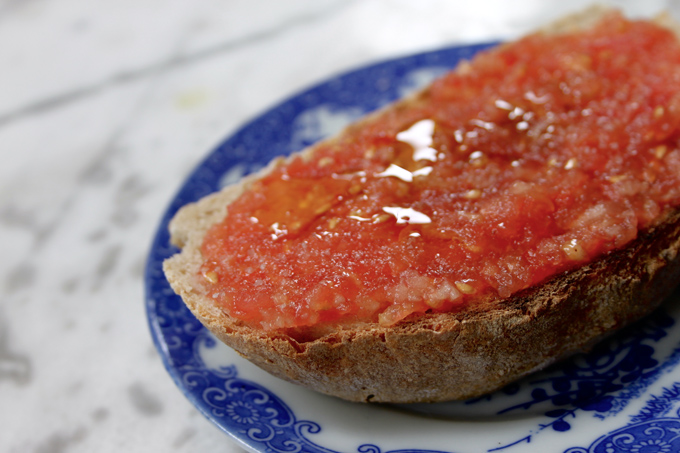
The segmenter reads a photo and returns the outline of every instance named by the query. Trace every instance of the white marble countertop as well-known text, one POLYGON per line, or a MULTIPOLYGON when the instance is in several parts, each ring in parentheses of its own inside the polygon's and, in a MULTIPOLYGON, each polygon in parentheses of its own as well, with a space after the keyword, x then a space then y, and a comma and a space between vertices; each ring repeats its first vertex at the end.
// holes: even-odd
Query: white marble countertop
MULTIPOLYGON (((0 0, 0 255, 0 442, 0 451, 46 453, 107 452, 237 452, 242 450, 197 412, 170 380, 152 343, 145 316, 142 274, 152 235, 167 204, 189 171, 213 146, 247 120, 300 89, 339 72, 381 59, 450 45, 512 38, 564 13, 584 7, 589 1, 503 0, 456 1, 434 0, 285 0, 150 0, 89 2, 77 0, 0 0)), ((613 2, 633 15, 650 15, 664 8, 680 11, 677 1, 628 1, 613 2)))

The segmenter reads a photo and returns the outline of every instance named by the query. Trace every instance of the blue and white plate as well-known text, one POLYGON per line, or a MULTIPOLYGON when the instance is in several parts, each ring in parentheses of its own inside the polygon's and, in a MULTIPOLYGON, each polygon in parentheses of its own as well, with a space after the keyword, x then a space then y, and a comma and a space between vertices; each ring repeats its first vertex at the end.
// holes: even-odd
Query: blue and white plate
POLYGON ((600 452, 663 453, 680 452, 680 372, 676 369, 680 356, 680 301, 678 294, 658 312, 596 347, 591 353, 574 358, 488 396, 471 401, 423 405, 370 405, 350 403, 312 392, 272 377, 244 360, 216 339, 197 321, 171 289, 162 272, 162 261, 178 251, 168 243, 167 222, 182 205, 196 200, 264 166, 271 158, 297 150, 339 130, 352 120, 418 88, 457 63, 491 44, 450 48, 392 60, 356 70, 330 80, 293 97, 260 116, 224 141, 198 166, 175 197, 160 224, 150 254, 146 271, 146 309, 153 338, 167 370, 188 399, 209 419, 247 449, 256 452, 341 452, 345 453, 430 452, 470 453, 485 452, 600 452))

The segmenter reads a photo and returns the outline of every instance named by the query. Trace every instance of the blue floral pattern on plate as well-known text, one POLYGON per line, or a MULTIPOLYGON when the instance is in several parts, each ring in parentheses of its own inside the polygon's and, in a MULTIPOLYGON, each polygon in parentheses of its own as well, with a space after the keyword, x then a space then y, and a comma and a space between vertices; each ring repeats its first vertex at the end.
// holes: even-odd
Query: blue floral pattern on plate
POLYGON ((217 147, 193 172, 172 201, 159 226, 148 259, 145 278, 147 315, 153 339, 168 371, 183 393, 205 416, 246 448, 258 452, 324 452, 393 453, 527 451, 578 453, 614 452, 680 452, 680 384, 672 377, 680 356, 680 333, 676 326, 680 313, 674 303, 591 350, 493 394, 470 401, 428 405, 370 406, 350 404, 300 389, 294 398, 286 385, 247 364, 220 343, 195 319, 169 286, 162 272, 162 261, 178 251, 168 243, 167 223, 180 207, 239 179, 245 174, 258 170, 274 157, 291 153, 339 130, 351 120, 412 91, 449 68, 494 44, 481 44, 439 50, 383 62, 341 75, 288 99, 240 129, 217 147), (368 417, 362 426, 348 423, 355 418, 368 417))
POLYGON ((675 382, 668 388, 664 388, 660 396, 652 395, 644 409, 638 414, 632 417, 633 423, 611 432, 595 441, 589 448, 576 447, 568 449, 564 453, 607 453, 620 452, 643 453, 665 453, 680 452, 680 410, 677 405, 680 401, 680 383, 675 382), (665 416, 674 408, 675 412, 672 417, 665 416))

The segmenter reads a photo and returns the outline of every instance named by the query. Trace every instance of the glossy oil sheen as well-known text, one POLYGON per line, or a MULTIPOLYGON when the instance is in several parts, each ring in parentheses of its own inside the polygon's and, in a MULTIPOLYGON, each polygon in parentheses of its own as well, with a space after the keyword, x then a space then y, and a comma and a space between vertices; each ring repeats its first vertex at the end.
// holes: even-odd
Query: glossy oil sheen
POLYGON ((535 35, 478 56, 468 67, 440 78, 416 101, 359 124, 334 141, 319 146, 311 157, 298 157, 276 169, 230 206, 228 220, 210 230, 202 249, 207 260, 202 273, 218 277, 208 279, 208 290, 232 315, 267 329, 367 320, 390 325, 414 313, 458 310, 484 297, 504 297, 624 245, 680 199, 680 150, 678 146, 680 111, 680 50, 672 33, 645 22, 630 22, 613 14, 591 31, 558 37, 535 35))

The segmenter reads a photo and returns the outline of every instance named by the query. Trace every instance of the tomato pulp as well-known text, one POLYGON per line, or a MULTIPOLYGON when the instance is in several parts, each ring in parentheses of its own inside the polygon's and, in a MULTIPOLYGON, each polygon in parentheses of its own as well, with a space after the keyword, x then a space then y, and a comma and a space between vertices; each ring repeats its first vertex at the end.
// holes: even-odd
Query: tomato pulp
POLYGON ((612 13, 590 30, 560 35, 535 34, 484 53, 433 83, 416 98, 362 120, 331 141, 317 145, 313 152, 291 158, 260 180, 228 207, 228 217, 209 231, 201 248, 205 261, 200 273, 209 293, 230 315, 266 330, 368 321, 390 326, 415 313, 457 311, 478 301, 505 297, 627 244, 664 212, 680 204, 680 46, 671 31, 648 22, 627 20, 612 13))

